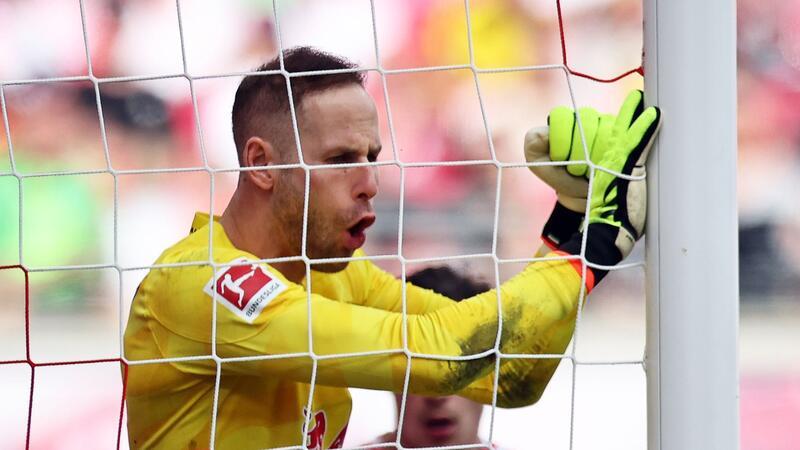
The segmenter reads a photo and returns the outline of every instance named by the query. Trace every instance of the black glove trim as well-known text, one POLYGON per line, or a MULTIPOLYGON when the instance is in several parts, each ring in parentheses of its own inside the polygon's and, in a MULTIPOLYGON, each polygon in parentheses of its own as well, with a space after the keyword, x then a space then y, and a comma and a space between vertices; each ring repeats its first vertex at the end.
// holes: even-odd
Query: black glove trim
MULTIPOLYGON (((622 256, 620 251, 616 245, 616 240, 620 230, 617 227, 603 223, 590 223, 586 229, 588 234, 585 255, 587 262, 598 265, 609 266, 614 266, 622 260, 622 256)), ((570 240, 560 246, 560 250, 573 255, 580 255, 582 242, 582 234, 575 234, 570 240)), ((587 267, 587 271, 591 271, 594 276, 594 284, 598 283, 607 275, 608 270, 587 267)))
POLYGON ((561 245, 569 240, 574 234, 578 233, 581 224, 585 215, 581 212, 577 212, 563 206, 560 202, 556 202, 553 211, 544 226, 542 232, 542 239, 545 244, 553 250, 558 249, 561 245))

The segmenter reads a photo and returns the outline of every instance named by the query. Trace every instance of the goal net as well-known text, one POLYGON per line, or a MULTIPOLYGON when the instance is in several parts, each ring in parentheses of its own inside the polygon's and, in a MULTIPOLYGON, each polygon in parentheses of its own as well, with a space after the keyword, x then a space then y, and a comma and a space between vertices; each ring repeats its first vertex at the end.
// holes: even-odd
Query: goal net
MULTIPOLYGON (((52 5, 43 1, 0 3, 0 95, 0 339, 0 435, 12 448, 128 448, 125 400, 128 367, 169 361, 132 361, 123 353, 122 338, 134 292, 161 251, 185 236, 194 211, 222 213, 240 174, 230 129, 230 111, 236 86, 254 67, 294 45, 310 45, 357 61, 378 108, 384 152, 376 163, 382 184, 374 205, 379 218, 366 243, 367 258, 402 279, 423 268, 445 265, 496 287, 534 260, 540 231, 556 199, 552 190, 530 173, 521 148, 526 129, 545 124, 548 111, 557 105, 588 106, 612 113, 629 90, 646 87, 648 102, 668 102, 678 90, 651 60, 646 75, 660 73, 656 83, 643 80, 642 50, 645 46, 665 58, 672 54, 654 31, 642 33, 642 22, 669 27, 655 12, 656 0, 643 7, 641 0, 521 1, 456 0, 394 2, 369 0, 237 2, 75 0, 52 5)), ((652 233, 670 244, 659 252, 659 240, 641 244, 582 302, 573 339, 564 355, 503 355, 497 345, 485 351, 499 362, 512 358, 558 358, 561 364, 539 403, 512 411, 486 405, 478 434, 483 443, 501 448, 598 449, 689 448, 663 444, 656 434, 670 430, 676 413, 659 409, 678 374, 662 373, 665 355, 692 357, 691 343, 657 352, 681 312, 660 307, 671 293, 662 286, 676 281, 676 271, 645 275, 651 263, 664 270, 681 262, 665 259, 672 248, 662 215, 652 233), (645 287, 663 303, 645 302, 645 287), (645 363, 645 340, 649 357, 657 353, 660 362, 645 363)), ((398 402, 386 392, 353 390, 353 407, 344 448, 366 448, 380 434, 404 428, 405 391, 398 402)), ((658 178, 669 179, 677 161, 658 160, 658 178)), ((211 351, 217 366, 217 392, 225 360, 211 351)), ((412 360, 432 356, 414 354, 407 347, 396 350, 412 360)), ((660 189, 655 206, 672 205, 660 189)), ((735 434, 728 424, 721 424, 719 434, 735 434)), ((299 439, 313 426, 310 415, 299 439)), ((401 448, 399 438, 383 447, 401 448)), ((309 272, 313 260, 301 255, 309 272)), ((300 162, 306 173, 318 169, 300 162)), ((306 355, 316 360, 312 343, 306 355)))

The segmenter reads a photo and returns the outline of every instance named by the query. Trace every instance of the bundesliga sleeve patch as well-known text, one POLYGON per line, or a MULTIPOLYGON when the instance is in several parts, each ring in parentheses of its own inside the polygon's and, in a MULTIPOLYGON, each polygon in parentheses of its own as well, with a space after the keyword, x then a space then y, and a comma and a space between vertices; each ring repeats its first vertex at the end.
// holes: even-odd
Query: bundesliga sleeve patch
POLYGON ((286 285, 275 276, 269 272, 261 265, 250 261, 245 258, 240 258, 229 262, 237 265, 219 269, 216 274, 207 284, 204 289, 205 293, 213 297, 215 292, 217 301, 238 316, 249 323, 253 322, 270 302, 286 289, 286 285))

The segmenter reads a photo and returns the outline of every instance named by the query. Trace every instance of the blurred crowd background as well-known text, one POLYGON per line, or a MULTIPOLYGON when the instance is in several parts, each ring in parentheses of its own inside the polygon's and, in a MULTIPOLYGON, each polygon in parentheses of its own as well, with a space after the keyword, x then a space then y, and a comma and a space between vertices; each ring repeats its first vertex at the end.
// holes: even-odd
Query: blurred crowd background
MULTIPOLYGON (((30 350, 35 362, 119 357, 119 335, 134 289, 161 251, 187 233, 194 211, 222 211, 236 184, 236 171, 210 173, 204 168, 235 169, 237 165, 230 126, 230 110, 239 75, 276 56, 279 46, 310 45, 348 57, 368 69, 367 88, 379 106, 384 147, 381 160, 424 162, 492 159, 523 163, 522 142, 526 129, 545 124, 547 111, 559 104, 589 105, 612 113, 628 90, 643 86, 638 73, 607 84, 567 75, 560 68, 474 74, 470 69, 403 73, 403 69, 470 64, 465 2, 458 0, 375 0, 373 14, 368 0, 277 0, 278 21, 271 1, 182 0, 179 15, 174 0, 85 0, 83 15, 77 0, 0 0, 0 82, 4 84, 4 125, 0 131, 0 265, 24 264, 32 268, 74 268, 30 273, 30 350), (88 79, 87 49, 99 87, 102 127, 94 85, 88 79), (20 85, 12 81, 65 77, 59 82, 20 85), (12 174, 10 142, 16 174, 42 174, 19 181, 12 174), (377 65, 393 72, 382 78, 377 65), (154 76, 141 82, 126 77, 154 76)), ((742 449, 748 450, 800 449, 800 435, 792 425, 800 421, 800 356, 792 344, 800 334, 800 212, 796 197, 800 169, 800 1, 739 0, 738 15, 740 285, 742 318, 742 449)), ((497 255, 502 258, 528 258, 538 246, 538 234, 554 202, 554 194, 525 168, 504 169, 501 178, 494 164, 406 168, 403 190, 398 166, 381 167, 381 192, 375 201, 379 219, 368 238, 368 254, 423 258, 492 252, 497 211, 497 255)), ((109 448, 96 443, 116 436, 120 384, 118 367, 40 369, 32 428, 34 448, 109 448)), ((474 62, 481 70, 563 64, 556 0, 474 0, 469 3, 474 62)), ((609 79, 640 66, 642 50, 642 9, 640 0, 575 0, 562 2, 565 45, 571 69, 609 79)), ((586 382, 576 392, 575 428, 575 440, 592 448, 644 448, 644 379, 640 366, 623 373, 586 373, 586 382), (611 403, 631 407, 614 413, 618 419, 611 429, 596 425, 611 403), (617 392, 597 394, 611 383, 617 392)), ((613 273, 585 310, 584 343, 575 353, 587 360, 641 360, 644 347, 643 269, 635 268, 613 273)), ((571 368, 566 368, 539 408, 495 417, 495 440, 509 448, 562 448, 569 443, 571 368)), ((0 269, 0 361, 25 359, 24 276, 18 269, 0 269)), ((0 447, 23 443, 30 371, 27 365, 1 365, 0 447)), ((393 408, 386 394, 358 393, 348 445, 357 445, 391 428, 393 408)), ((494 284, 494 267, 491 258, 458 259, 447 263, 494 284)), ((501 264, 501 281, 517 271, 519 264, 501 264)), ((399 274, 399 261, 383 261, 386 269, 399 274)), ((713 240, 714 230, 697 230, 713 240)), ((631 257, 642 262, 641 248, 631 257)), ((411 271, 430 264, 409 264, 411 271)))

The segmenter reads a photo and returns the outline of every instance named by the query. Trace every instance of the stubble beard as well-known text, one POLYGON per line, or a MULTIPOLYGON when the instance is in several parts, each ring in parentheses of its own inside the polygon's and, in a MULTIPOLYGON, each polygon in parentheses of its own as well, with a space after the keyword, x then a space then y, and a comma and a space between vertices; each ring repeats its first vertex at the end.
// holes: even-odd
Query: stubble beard
MULTIPOLYGON (((302 256, 302 242, 304 207, 304 188, 296 186, 288 173, 281 172, 278 176, 278 183, 280 187, 276 189, 274 198, 276 210, 276 216, 280 222, 289 252, 289 256, 302 256)), ((336 249, 337 237, 335 233, 334 219, 326 219, 315 204, 313 197, 309 197, 306 254, 310 259, 319 259, 345 257, 351 256, 340 249, 336 249)), ((337 263, 312 264, 312 270, 329 273, 335 273, 347 268, 348 262, 335 262, 337 263)))

